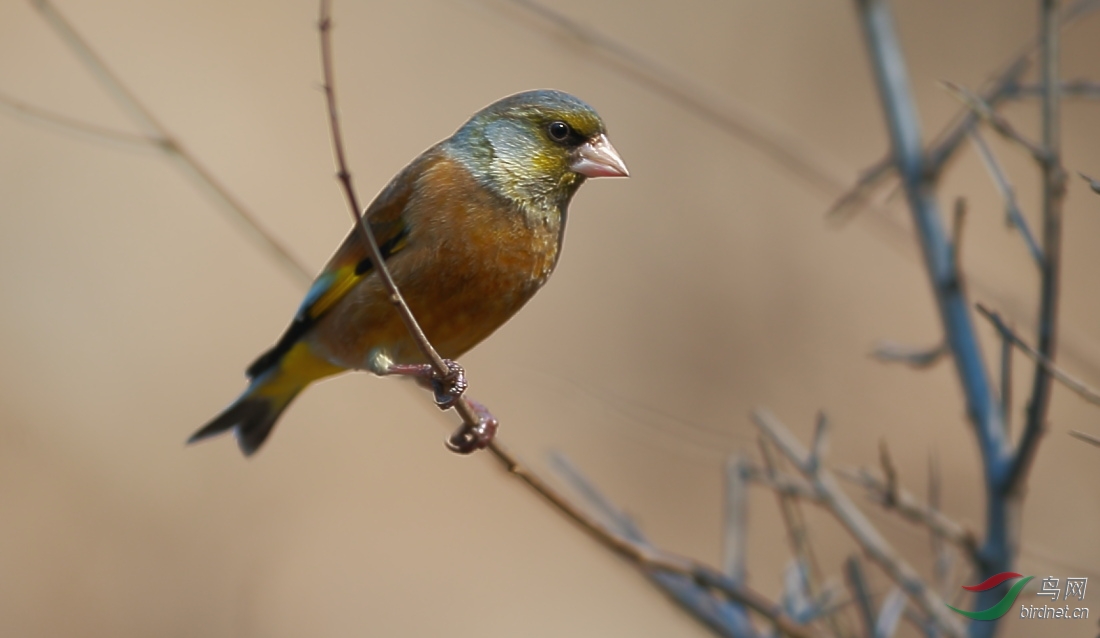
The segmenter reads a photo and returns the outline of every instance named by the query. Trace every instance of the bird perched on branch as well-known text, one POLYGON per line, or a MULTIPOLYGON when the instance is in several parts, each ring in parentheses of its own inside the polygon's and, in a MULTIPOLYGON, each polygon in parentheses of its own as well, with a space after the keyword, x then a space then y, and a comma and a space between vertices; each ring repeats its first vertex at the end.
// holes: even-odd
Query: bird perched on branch
MULTIPOLYGON (((385 261, 406 302, 441 356, 453 360, 483 340, 519 310, 547 280, 559 259, 569 201, 586 178, 628 176, 627 168, 609 141, 603 122, 593 108, 567 93, 549 90, 523 92, 500 100, 479 111, 454 134, 418 156, 381 191, 365 213, 385 261)), ((243 454, 252 455, 264 442, 283 410, 313 381, 351 369, 365 369, 379 375, 402 374, 426 380, 432 372, 402 322, 371 261, 361 229, 354 228, 314 282, 282 338, 247 369, 250 385, 236 401, 190 438, 191 443, 234 429, 243 454)))

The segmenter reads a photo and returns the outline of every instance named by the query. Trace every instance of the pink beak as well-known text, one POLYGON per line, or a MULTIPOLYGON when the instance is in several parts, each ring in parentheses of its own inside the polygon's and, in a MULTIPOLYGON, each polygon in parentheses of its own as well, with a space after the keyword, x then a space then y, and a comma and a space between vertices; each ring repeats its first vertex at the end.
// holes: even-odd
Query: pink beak
POLYGON ((600 134, 586 142, 574 151, 570 167, 575 172, 588 177, 628 177, 629 173, 625 164, 604 133, 600 134))

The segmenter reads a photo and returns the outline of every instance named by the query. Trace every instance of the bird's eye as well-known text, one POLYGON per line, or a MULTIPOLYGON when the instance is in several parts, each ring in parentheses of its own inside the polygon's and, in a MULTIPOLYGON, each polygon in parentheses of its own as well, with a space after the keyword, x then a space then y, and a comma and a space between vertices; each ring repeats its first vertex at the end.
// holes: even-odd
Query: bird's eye
POLYGON ((560 121, 554 121, 548 125, 547 131, 550 138, 557 142, 563 142, 569 138, 572 133, 572 129, 567 123, 560 121))

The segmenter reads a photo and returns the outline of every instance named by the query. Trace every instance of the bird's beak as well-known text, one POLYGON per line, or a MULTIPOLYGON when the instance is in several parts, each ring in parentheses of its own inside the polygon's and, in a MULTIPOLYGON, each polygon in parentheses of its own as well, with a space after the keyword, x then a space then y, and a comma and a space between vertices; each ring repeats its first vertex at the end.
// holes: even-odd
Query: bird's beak
POLYGON ((587 177, 629 177, 629 171, 618 153, 604 134, 599 134, 576 149, 573 153, 570 165, 571 170, 587 177))

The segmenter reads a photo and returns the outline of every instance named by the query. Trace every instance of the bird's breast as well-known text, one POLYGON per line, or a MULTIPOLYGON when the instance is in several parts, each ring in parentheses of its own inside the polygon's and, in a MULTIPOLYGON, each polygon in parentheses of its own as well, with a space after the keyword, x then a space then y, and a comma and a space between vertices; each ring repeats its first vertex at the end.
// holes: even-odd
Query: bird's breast
MULTIPOLYGON (((444 158, 425 168, 404 210, 409 230, 407 247, 386 262, 406 301, 435 348, 446 358, 457 358, 493 332, 521 308, 548 279, 558 260, 564 218, 557 209, 544 215, 526 215, 521 208, 485 187, 457 162, 444 158)), ((348 367, 359 367, 372 352, 381 348, 395 362, 421 361, 421 355, 405 330, 376 275, 362 282, 327 322, 324 331, 336 337, 328 342, 340 345, 332 354, 348 367)))

